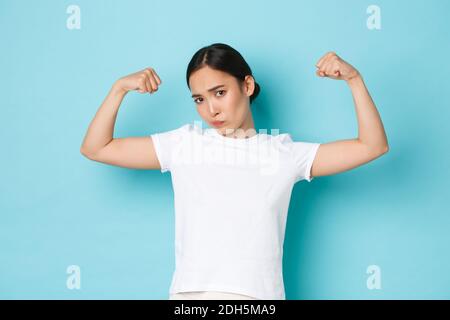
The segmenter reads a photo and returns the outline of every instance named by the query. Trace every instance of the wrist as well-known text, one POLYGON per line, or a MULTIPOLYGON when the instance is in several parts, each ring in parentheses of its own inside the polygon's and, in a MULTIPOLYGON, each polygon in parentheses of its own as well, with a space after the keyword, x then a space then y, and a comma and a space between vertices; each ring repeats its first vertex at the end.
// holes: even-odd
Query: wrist
POLYGON ((363 81, 361 74, 357 71, 355 75, 354 75, 348 79, 346 81, 349 86, 354 86, 354 85, 363 81))
POLYGON ((128 92, 124 87, 121 82, 121 79, 120 79, 116 81, 115 81, 113 85, 112 86, 111 91, 117 94, 125 95, 128 92))

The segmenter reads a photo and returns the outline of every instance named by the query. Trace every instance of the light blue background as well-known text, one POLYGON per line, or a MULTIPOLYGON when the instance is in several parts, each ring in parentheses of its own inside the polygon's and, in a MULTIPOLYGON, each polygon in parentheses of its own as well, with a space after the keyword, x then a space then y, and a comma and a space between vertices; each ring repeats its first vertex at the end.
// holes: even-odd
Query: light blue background
POLYGON ((186 67, 193 53, 202 46, 223 41, 238 49, 249 63, 262 90, 253 107, 256 128, 279 128, 281 133, 289 131, 295 140, 326 142, 357 137, 357 123, 351 93, 345 82, 319 78, 315 74, 315 63, 326 51, 333 50, 360 70, 380 113, 389 139, 390 152, 377 160, 348 172, 296 183, 290 204, 284 251, 284 277, 287 299, 450 299, 449 135, 449 26, 450 2, 446 1, 233 1, 2 1, 0 7, 1 172, 0 215, 0 298, 49 299, 166 299, 174 267, 174 209, 170 175, 153 170, 132 170, 89 161, 78 151, 90 121, 116 79, 149 66, 156 68, 163 82, 157 94, 145 96, 133 91, 124 100, 116 122, 115 137, 148 135, 200 120, 185 82, 186 67), (69 290, 66 286, 66 267, 77 264, 81 269, 81 290, 69 290), (81 30, 66 29, 67 8, 71 3, 81 7, 81 30), (382 30, 368 30, 366 8, 372 4, 380 6, 382 30), (366 268, 374 264, 381 268, 381 290, 368 290, 366 268))

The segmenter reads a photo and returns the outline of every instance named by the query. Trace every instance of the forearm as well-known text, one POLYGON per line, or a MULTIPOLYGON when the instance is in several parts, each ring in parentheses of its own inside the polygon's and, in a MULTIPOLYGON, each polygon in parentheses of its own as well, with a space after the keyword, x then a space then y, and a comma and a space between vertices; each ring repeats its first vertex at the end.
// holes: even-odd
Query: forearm
POLYGON ((117 81, 111 88, 108 94, 97 111, 89 126, 81 147, 81 152, 84 154, 93 154, 95 153, 113 140, 114 127, 118 111, 121 103, 127 92, 121 88, 117 81))
POLYGON ((348 84, 352 93, 356 111, 358 124, 358 140, 373 150, 380 151, 386 151, 388 148, 388 144, 386 135, 380 116, 374 103, 366 87, 362 77, 359 73, 359 75, 347 81, 348 84))

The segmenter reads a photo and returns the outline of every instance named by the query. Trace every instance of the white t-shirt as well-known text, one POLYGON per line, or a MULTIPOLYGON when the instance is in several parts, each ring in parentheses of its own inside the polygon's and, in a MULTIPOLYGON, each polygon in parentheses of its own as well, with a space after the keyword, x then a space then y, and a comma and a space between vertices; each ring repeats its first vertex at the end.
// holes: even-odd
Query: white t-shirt
POLYGON ((151 135, 162 172, 170 171, 174 193, 175 223, 175 268, 169 292, 173 294, 178 292, 215 290, 247 295, 260 299, 285 299, 285 294, 282 270, 283 247, 287 214, 293 185, 300 180, 311 181, 310 170, 320 143, 304 142, 293 142, 289 134, 274 135, 260 132, 248 138, 235 138, 222 136, 215 128, 203 128, 196 123, 184 125, 176 129, 151 135))

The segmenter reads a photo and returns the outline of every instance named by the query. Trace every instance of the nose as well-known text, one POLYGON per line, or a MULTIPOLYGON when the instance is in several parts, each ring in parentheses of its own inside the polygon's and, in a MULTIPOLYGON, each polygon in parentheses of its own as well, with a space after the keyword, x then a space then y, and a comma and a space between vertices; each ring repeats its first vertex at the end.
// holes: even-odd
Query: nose
POLYGON ((215 106, 214 106, 212 101, 209 101, 208 105, 210 113, 212 114, 210 115, 214 115, 218 113, 218 111, 215 106))

